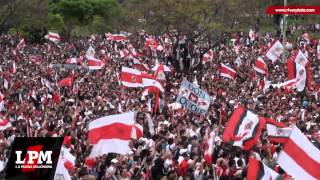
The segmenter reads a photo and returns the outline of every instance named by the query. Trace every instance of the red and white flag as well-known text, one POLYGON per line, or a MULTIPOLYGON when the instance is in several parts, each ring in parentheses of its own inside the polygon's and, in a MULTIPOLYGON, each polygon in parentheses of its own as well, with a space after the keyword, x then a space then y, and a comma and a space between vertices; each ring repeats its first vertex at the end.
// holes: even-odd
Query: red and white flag
POLYGON ((15 61, 12 62, 11 73, 14 74, 16 73, 16 65, 15 61))
POLYGON ((234 111, 231 116, 223 133, 223 141, 230 143, 231 145, 240 147, 245 150, 249 150, 254 147, 257 143, 260 136, 262 130, 265 126, 266 121, 264 117, 260 117, 257 115, 248 110, 241 106, 238 106, 234 111))
MULTIPOLYGON (((60 154, 61 156, 62 164, 63 162, 64 166, 67 170, 71 170, 74 169, 75 165, 76 158, 67 150, 69 149, 67 149, 63 147, 62 146, 60 154)), ((60 159, 59 160, 60 162, 60 159)))
POLYGON ((123 41, 127 40, 127 36, 123 34, 115 34, 105 33, 105 35, 108 40, 117 41, 123 41))
POLYGON ((281 179, 279 174, 261 162, 251 157, 249 159, 247 176, 246 180, 274 180, 281 179))
POLYGON ((279 127, 271 124, 267 124, 267 129, 268 139, 270 142, 277 143, 285 143, 288 139, 292 131, 292 128, 288 127, 279 127))
POLYGON ((133 63, 133 66, 138 69, 142 71, 148 71, 149 69, 149 67, 145 64, 140 61, 141 60, 132 56, 129 58, 132 59, 133 63))
POLYGON ((265 75, 268 75, 268 67, 264 60, 260 57, 258 57, 255 63, 254 70, 258 72, 265 75))
POLYGON ((83 56, 78 57, 80 58, 75 57, 69 58, 66 60, 66 64, 78 64, 82 62, 83 60, 83 56))
POLYGON ((16 48, 18 50, 23 48, 24 46, 25 48, 25 41, 23 37, 19 42, 19 43, 16 48))
POLYGON ((219 72, 220 70, 220 76, 233 79, 235 78, 237 74, 235 70, 223 64, 222 63, 219 72))
POLYGON ((105 66, 105 62, 101 60, 95 58, 91 58, 87 60, 87 68, 91 70, 97 70, 101 69, 105 66))
POLYGON ((94 145, 91 152, 89 158, 93 158, 98 157, 105 154, 112 153, 116 153, 124 155, 129 152, 129 143, 132 136, 132 132, 133 126, 135 122, 135 112, 128 112, 128 113, 106 116, 90 122, 88 130, 88 137, 89 143, 94 145))
POLYGON ((139 139, 143 137, 143 128, 140 124, 136 123, 135 123, 132 128, 132 132, 131 137, 133 139, 139 139))
POLYGON ((211 48, 208 52, 203 55, 202 59, 203 63, 206 63, 213 60, 213 51, 211 48))
POLYGON ((142 83, 141 72, 138 70, 126 67, 122 67, 121 76, 121 82, 123 86, 130 87, 142 87, 142 83))
POLYGON ((147 37, 149 38, 146 38, 145 46, 148 47, 152 48, 153 49, 157 49, 158 48, 158 44, 157 40, 151 37, 147 37))
POLYGON ((130 52, 125 48, 124 48, 119 51, 120 57, 120 58, 124 58, 128 56, 130 52))
MULTIPOLYGON (((214 147, 215 132, 213 131, 209 133, 206 134, 208 134, 206 138, 206 144, 207 146, 204 152, 204 158, 208 165, 211 165, 212 163, 212 158, 214 147)), ((211 129, 207 129, 207 131, 209 130, 211 129)))
MULTIPOLYGON (((310 63, 305 55, 306 54, 304 54, 299 50, 296 54, 294 58, 294 62, 295 62, 301 65, 305 68, 306 74, 306 83, 305 85, 310 89, 312 89, 312 71, 310 67, 310 63)), ((297 70, 296 73, 298 72, 297 70)))
POLYGON ((316 179, 320 179, 320 150, 316 148, 300 130, 296 127, 294 127, 291 134, 288 139, 278 157, 277 163, 281 166, 281 168, 285 170, 288 174, 296 179, 309 179, 307 180, 316 179))
POLYGON ((142 81, 143 87, 148 88, 152 87, 156 88, 162 92, 164 92, 164 89, 160 82, 154 79, 146 78, 142 78, 142 81))
POLYGON ((47 39, 55 43, 61 42, 62 40, 59 35, 58 33, 49 32, 45 37, 47 39))
POLYGON ((277 40, 270 48, 267 53, 266 56, 271 60, 273 61, 271 62, 275 62, 280 56, 283 52, 283 47, 281 43, 277 40))
POLYGON ((12 125, 10 121, 6 118, 4 117, 5 118, 1 118, 0 121, 0 131, 3 131, 11 127, 12 127, 12 125))

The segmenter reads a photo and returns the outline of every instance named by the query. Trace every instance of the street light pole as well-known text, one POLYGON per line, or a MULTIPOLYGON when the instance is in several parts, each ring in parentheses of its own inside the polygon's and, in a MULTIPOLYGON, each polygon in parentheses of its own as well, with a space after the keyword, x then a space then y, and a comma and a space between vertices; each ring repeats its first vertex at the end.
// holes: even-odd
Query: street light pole
MULTIPOLYGON (((287 29, 286 24, 287 24, 286 21, 286 14, 284 14, 283 19, 283 25, 282 23, 283 27, 283 63, 287 62, 286 61, 286 27, 287 29)), ((284 7, 288 6, 287 5, 287 0, 284 0, 284 7)))

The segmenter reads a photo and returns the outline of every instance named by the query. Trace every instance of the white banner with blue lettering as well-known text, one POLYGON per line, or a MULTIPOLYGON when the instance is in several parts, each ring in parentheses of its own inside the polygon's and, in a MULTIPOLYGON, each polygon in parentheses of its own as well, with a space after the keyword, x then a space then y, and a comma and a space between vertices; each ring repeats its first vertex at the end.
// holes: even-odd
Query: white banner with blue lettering
POLYGON ((202 114, 205 115, 209 107, 210 103, 210 97, 206 92, 201 89, 196 85, 186 80, 183 80, 180 88, 179 91, 178 98, 177 96, 176 102, 181 104, 184 107, 196 113, 202 114))

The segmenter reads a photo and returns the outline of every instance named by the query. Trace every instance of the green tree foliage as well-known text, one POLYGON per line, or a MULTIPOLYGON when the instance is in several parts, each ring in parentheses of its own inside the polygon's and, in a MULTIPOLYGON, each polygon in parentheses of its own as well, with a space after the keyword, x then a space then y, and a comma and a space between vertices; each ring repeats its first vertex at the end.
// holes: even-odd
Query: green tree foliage
POLYGON ((54 0, 56 1, 51 1, 50 6, 50 10, 54 16, 60 15, 63 19, 67 33, 71 33, 73 29, 77 26, 90 27, 89 29, 93 32, 102 32, 104 28, 114 25, 116 16, 118 16, 120 9, 117 2, 114 0, 54 0))

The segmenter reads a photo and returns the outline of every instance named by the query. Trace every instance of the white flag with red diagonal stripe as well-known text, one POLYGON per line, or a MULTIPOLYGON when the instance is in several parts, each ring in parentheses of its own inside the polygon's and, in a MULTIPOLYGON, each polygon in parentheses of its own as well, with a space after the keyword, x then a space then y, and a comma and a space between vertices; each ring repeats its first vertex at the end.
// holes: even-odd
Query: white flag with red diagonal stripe
POLYGON ((24 47, 25 47, 25 41, 23 37, 19 42, 19 43, 16 48, 18 50, 24 47))
POLYGON ((267 65, 264 60, 260 57, 258 57, 255 63, 254 70, 255 68, 255 71, 259 72, 259 73, 267 75, 268 73, 268 69, 267 65))
POLYGON ((278 157, 277 163, 290 175, 296 179, 309 179, 307 180, 316 179, 320 179, 320 150, 316 148, 298 128, 294 127, 291 134, 288 139, 278 157))
POLYGON ((128 112, 128 113, 106 116, 90 122, 89 127, 88 137, 89 143, 94 145, 92 149, 91 153, 89 157, 90 158, 98 157, 104 154, 110 153, 127 154, 129 151, 129 143, 132 136, 132 132, 133 126, 135 122, 135 112, 128 112))
POLYGON ((49 32, 48 35, 45 36, 45 38, 55 43, 61 42, 62 40, 59 35, 58 33, 49 32))
POLYGON ((158 89, 162 92, 164 92, 164 89, 160 82, 154 79, 146 78, 142 78, 142 81, 143 87, 147 88, 150 87, 154 87, 158 89))
POLYGON ((87 64, 87 68, 91 70, 97 70, 101 69, 105 66, 105 62, 101 60, 97 59, 93 57, 89 59, 88 58, 87 64))
POLYGON ((220 70, 220 76, 221 76, 233 79, 236 77, 236 71, 233 69, 223 64, 222 63, 219 72, 220 70))

